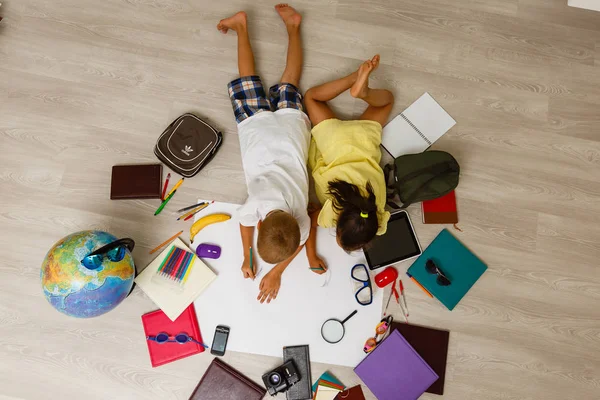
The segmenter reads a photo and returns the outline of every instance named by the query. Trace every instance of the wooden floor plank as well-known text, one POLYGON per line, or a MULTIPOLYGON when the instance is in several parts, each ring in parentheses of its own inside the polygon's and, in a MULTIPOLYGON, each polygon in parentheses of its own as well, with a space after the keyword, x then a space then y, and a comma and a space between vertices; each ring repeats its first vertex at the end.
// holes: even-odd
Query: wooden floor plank
MULTIPOLYGON (((32 0, 25 2, 4 2, 0 34, 0 227, 0 398, 14 400, 69 397, 140 399, 187 399, 213 357, 207 353, 151 369, 139 316, 157 306, 138 288, 113 312, 91 320, 71 319, 53 310, 45 301, 39 282, 39 269, 46 252, 59 238, 78 230, 99 229, 136 240, 134 256, 138 273, 153 259, 148 250, 186 226, 176 221, 175 210, 203 198, 242 203, 247 195, 237 131, 225 85, 237 75, 235 34, 221 35, 215 28, 218 20, 245 8, 258 70, 268 85, 278 82, 285 64, 287 37, 271 1, 143 0, 32 0), (176 117, 191 110, 206 118, 224 132, 224 144, 213 161, 194 178, 187 180, 162 215, 151 217, 158 204, 157 200, 109 201, 110 169, 116 164, 157 162, 152 151, 159 133, 176 117)), ((409 282, 405 283, 411 323, 451 330, 444 400, 575 400, 596 398, 600 385, 600 318, 596 309, 600 294, 600 230, 600 113, 600 13, 566 7, 565 0, 465 0, 457 4, 440 0, 303 0, 293 4, 303 13, 304 63, 302 89, 351 73, 366 59, 381 53, 382 63, 372 77, 371 86, 390 89, 395 95, 394 115, 427 91, 454 117, 458 124, 432 147, 452 153, 461 165, 461 181, 457 191, 460 232, 446 226, 487 264, 488 271, 451 313, 409 282)), ((281 358, 230 352, 223 359, 259 383, 263 373, 281 363, 281 358)), ((408 208, 422 246, 426 247, 444 226, 423 224, 420 204, 408 208)), ((367 105, 346 93, 331 103, 336 113, 345 118, 357 117, 367 105)), ((361 383, 352 369, 312 363, 312 381, 328 369, 348 386, 361 383)), ((392 315, 400 319, 398 306, 391 304, 392 315)), ((396 265, 402 275, 410 262, 396 265)), ((376 399, 363 384, 367 400, 376 399)), ((440 398, 426 393, 422 400, 440 398)))

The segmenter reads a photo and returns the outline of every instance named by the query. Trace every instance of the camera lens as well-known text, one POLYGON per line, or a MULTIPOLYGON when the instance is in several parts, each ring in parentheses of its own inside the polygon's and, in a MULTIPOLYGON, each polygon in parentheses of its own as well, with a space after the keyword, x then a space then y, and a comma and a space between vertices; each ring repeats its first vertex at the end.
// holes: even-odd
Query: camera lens
POLYGON ((281 376, 277 373, 272 373, 269 377, 269 382, 274 385, 278 385, 281 381, 281 376))

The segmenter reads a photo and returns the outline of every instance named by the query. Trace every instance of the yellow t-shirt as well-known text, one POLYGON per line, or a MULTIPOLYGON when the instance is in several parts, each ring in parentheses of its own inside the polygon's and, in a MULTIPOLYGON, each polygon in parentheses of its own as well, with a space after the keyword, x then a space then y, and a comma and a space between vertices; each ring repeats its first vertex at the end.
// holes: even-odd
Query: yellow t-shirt
POLYGON ((365 120, 343 121, 336 119, 328 119, 316 125, 312 130, 312 137, 308 160, 314 178, 316 194, 322 206, 318 219, 319 226, 328 228, 336 226, 337 214, 333 207, 331 196, 327 195, 329 182, 337 179, 356 185, 366 194, 366 183, 371 182, 376 198, 379 227, 377 235, 383 235, 387 229, 387 225, 390 215, 385 209, 387 196, 386 189, 386 184, 383 171, 379 164, 381 157, 380 145, 381 141, 382 127, 378 122, 365 120))

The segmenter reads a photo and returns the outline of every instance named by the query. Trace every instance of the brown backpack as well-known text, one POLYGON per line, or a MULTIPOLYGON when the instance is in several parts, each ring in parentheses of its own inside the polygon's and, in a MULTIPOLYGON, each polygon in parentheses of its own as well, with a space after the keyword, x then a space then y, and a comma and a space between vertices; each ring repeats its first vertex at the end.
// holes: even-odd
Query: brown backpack
POLYGON ((154 149, 155 156, 176 173, 185 177, 191 177, 197 174, 214 156, 222 143, 223 137, 222 133, 201 119, 194 115, 189 113, 181 116, 171 123, 160 136, 154 149))

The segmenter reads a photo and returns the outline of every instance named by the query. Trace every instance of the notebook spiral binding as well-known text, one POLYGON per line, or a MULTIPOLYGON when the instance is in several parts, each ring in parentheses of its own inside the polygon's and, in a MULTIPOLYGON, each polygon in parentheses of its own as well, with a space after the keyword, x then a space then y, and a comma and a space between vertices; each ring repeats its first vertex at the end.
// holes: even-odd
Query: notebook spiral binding
POLYGON ((432 145, 432 142, 429 140, 427 138, 409 119, 402 113, 399 115, 417 132, 423 139, 425 141, 429 144, 427 145, 432 145))

